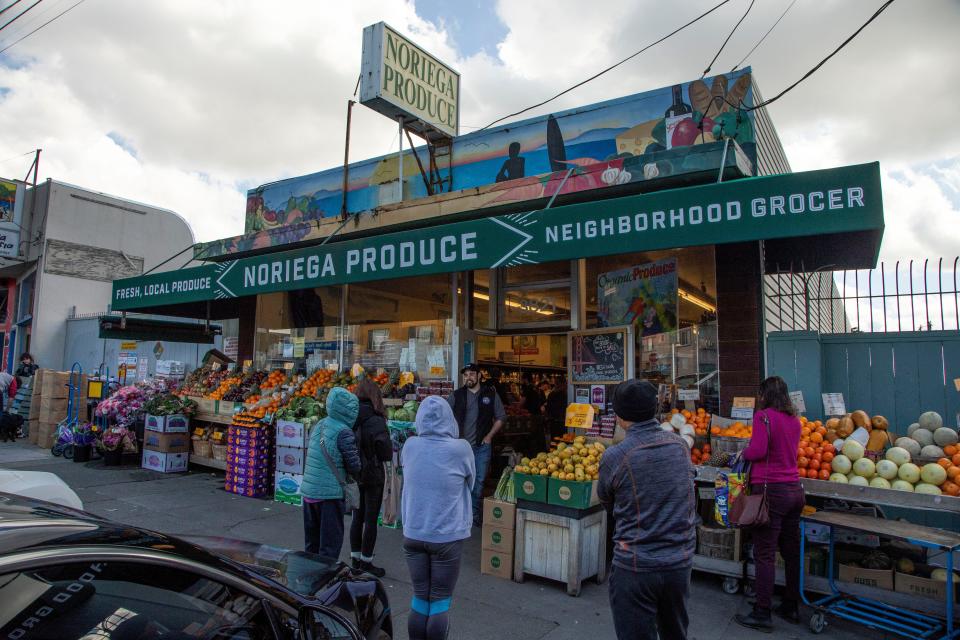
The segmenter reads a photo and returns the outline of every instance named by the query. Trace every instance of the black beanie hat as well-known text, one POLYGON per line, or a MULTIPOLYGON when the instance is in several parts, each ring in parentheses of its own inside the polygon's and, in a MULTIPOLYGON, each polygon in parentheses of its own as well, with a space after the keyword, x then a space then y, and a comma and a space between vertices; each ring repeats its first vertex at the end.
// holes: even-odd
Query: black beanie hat
POLYGON ((658 393, 657 389, 651 382, 644 380, 632 379, 620 383, 613 392, 613 407, 615 414, 623 420, 635 423, 647 421, 653 419, 657 411, 658 393))

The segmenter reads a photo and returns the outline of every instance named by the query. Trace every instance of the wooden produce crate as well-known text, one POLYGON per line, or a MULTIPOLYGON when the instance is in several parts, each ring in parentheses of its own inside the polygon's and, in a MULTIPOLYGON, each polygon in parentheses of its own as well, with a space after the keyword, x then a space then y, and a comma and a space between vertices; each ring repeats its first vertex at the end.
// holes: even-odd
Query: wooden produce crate
POLYGON ((704 557, 737 562, 741 561, 741 531, 737 529, 729 529, 717 527, 711 527, 704 525, 697 525, 697 544, 696 553, 704 557))

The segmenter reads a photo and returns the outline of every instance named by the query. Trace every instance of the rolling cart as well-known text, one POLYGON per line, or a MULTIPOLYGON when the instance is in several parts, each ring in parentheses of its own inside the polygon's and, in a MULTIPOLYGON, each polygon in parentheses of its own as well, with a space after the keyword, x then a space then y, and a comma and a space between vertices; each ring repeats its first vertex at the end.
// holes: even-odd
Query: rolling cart
POLYGON ((810 628, 815 633, 821 633, 826 625, 826 613, 875 629, 899 635, 907 638, 949 640, 960 637, 960 632, 954 619, 955 577, 946 587, 946 620, 919 613, 868 598, 843 594, 835 583, 834 566, 835 529, 840 528, 862 532, 902 541, 928 549, 945 552, 948 578, 953 576, 953 555, 960 547, 960 533, 919 526, 904 522, 879 519, 839 512, 818 512, 801 517, 801 541, 800 556, 804 557, 806 523, 830 526, 828 573, 829 595, 811 602, 804 593, 805 571, 800 571, 800 592, 804 603, 816 610, 810 620, 810 628))
POLYGON ((58 435, 57 440, 51 449, 51 453, 55 456, 63 455, 67 459, 73 459, 75 439, 75 429, 80 421, 80 385, 83 379, 82 368, 79 363, 74 363, 71 369, 67 384, 65 385, 68 389, 68 400, 66 416, 58 425, 57 430, 58 435))

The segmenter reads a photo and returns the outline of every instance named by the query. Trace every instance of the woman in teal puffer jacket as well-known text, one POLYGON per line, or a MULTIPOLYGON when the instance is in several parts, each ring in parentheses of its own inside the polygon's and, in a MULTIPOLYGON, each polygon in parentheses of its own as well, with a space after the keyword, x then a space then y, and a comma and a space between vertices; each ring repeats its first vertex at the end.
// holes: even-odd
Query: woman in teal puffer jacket
POLYGON ((305 545, 306 551, 335 559, 339 557, 344 535, 344 495, 338 478, 346 480, 348 473, 355 478, 361 473, 361 462, 354 433, 352 427, 359 412, 359 402, 357 397, 344 388, 333 388, 326 399, 327 417, 320 421, 311 432, 302 486, 305 545), (336 467, 336 476, 321 448, 323 446, 336 467))

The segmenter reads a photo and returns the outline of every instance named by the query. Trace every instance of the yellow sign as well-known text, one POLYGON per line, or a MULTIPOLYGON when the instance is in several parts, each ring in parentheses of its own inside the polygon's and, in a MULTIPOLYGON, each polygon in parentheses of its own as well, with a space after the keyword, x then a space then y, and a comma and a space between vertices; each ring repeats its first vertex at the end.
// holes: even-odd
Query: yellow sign
POLYGON ((399 378, 398 386, 401 388, 409 384, 414 384, 414 374, 411 372, 402 372, 399 378))
POLYGON ((136 351, 138 347, 138 343, 135 341, 125 341, 121 342, 120 349, 122 351, 136 351))
POLYGON ((589 429, 593 424, 595 412, 593 405, 587 404, 573 403, 568 406, 566 413, 565 426, 580 429, 589 429))
POLYGON ((430 375, 436 377, 443 377, 446 373, 446 368, 439 366, 430 366, 430 375))

